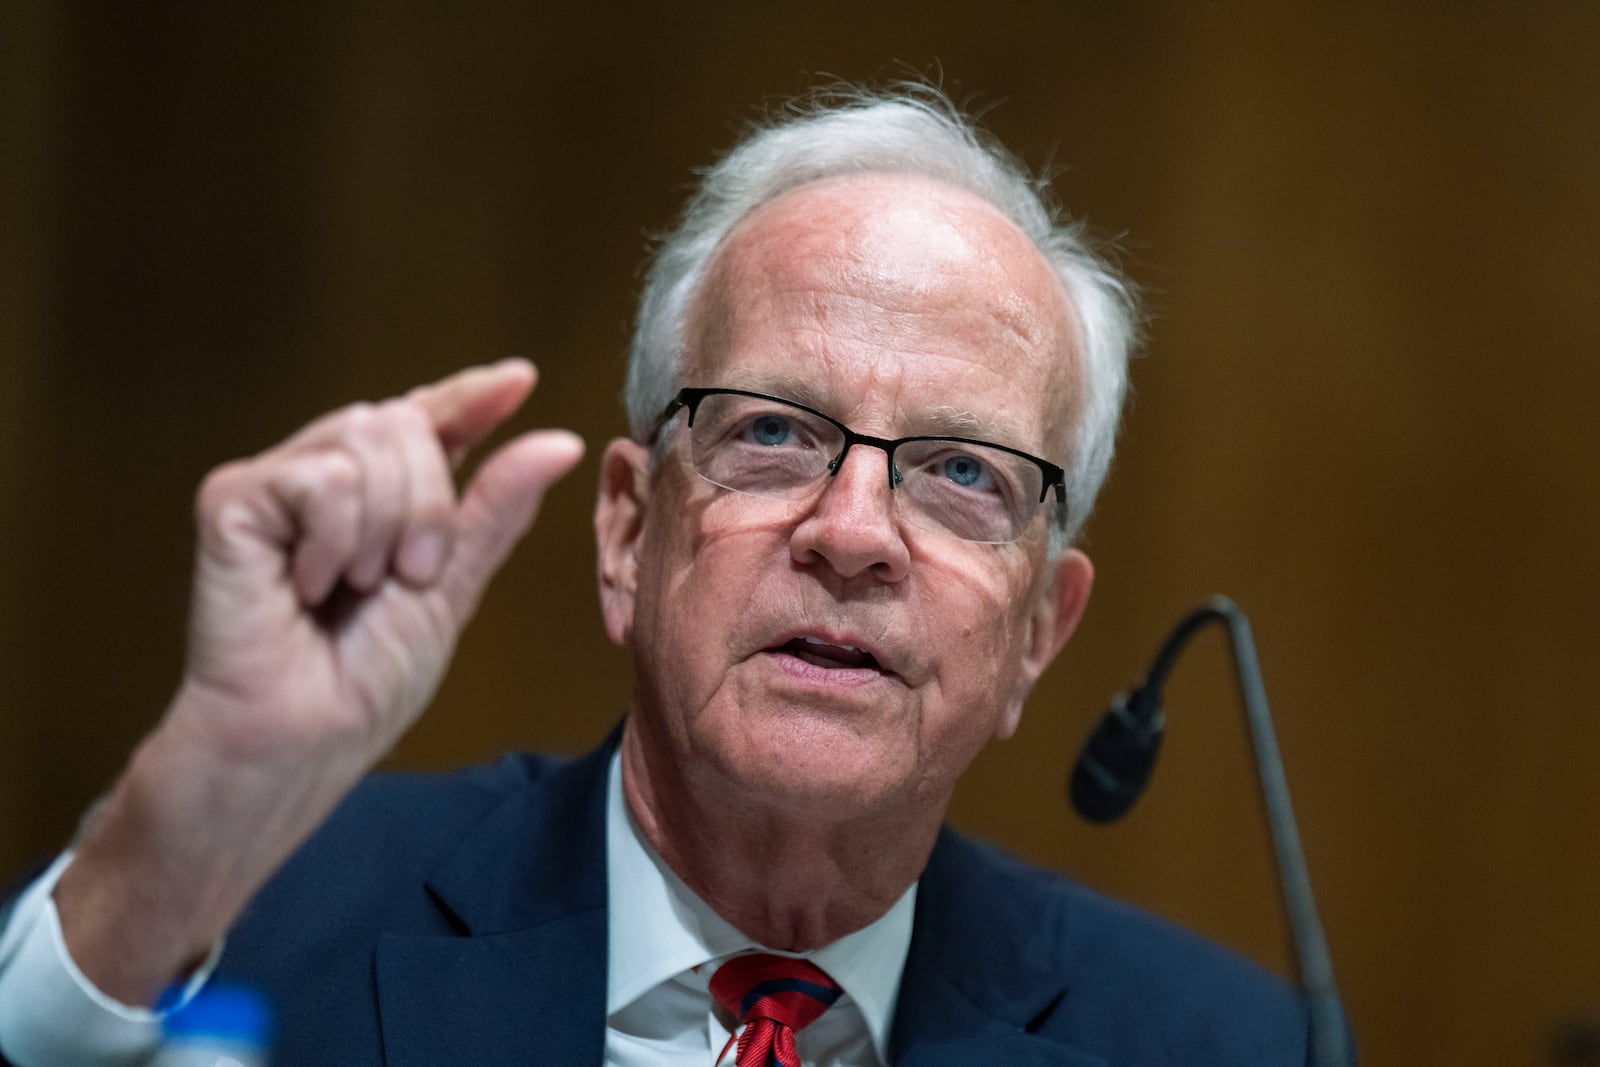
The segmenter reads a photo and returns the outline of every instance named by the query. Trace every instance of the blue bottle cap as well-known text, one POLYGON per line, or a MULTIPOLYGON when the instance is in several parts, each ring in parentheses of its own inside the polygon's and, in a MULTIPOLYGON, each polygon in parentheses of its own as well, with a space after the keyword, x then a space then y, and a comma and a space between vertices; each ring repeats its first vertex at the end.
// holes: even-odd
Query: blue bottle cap
POLYGON ((167 1039, 184 1039, 209 1038, 249 1045, 266 1046, 271 1033, 271 1012, 266 999, 252 988, 235 985, 207 985, 186 1005, 166 1018, 164 1028, 167 1039))

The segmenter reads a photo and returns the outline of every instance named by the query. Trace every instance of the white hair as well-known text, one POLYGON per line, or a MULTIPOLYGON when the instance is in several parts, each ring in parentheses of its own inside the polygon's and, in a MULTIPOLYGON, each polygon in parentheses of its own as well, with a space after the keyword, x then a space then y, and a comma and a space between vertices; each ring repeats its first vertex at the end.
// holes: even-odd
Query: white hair
POLYGON ((1051 533, 1052 556, 1076 539, 1110 466, 1127 380, 1127 361, 1137 335, 1135 299, 1129 285, 1089 246, 1081 223, 1064 217, 1051 195, 1047 179, 1038 178, 934 86, 906 82, 882 91, 835 85, 789 103, 784 113, 757 126, 703 175, 677 226, 661 240, 646 274, 631 349, 625 396, 632 434, 643 443, 654 429, 656 420, 680 387, 689 309, 725 237, 752 211, 790 189, 820 179, 869 172, 901 173, 932 178, 973 193, 997 209, 1034 243, 1054 272, 1076 324, 1082 375, 1074 412, 1067 413, 1066 470, 1067 509, 1051 533))

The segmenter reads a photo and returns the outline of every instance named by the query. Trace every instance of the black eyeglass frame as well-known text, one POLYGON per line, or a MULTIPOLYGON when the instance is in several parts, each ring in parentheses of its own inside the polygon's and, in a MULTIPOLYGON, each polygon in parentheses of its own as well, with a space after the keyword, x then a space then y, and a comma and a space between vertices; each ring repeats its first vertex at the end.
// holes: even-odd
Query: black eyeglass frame
POLYGON ((685 387, 680 390, 657 419, 650 436, 652 442, 658 438, 664 426, 680 409, 688 408, 688 426, 691 430, 700 401, 711 395, 732 395, 776 402, 806 412, 834 426, 844 436, 844 443, 838 455, 827 463, 829 477, 835 476, 852 446, 860 443, 886 452, 890 490, 896 488, 903 478, 893 462, 895 449, 907 443, 925 441, 964 443, 1000 450, 1030 462, 1039 468, 1043 476, 1043 482, 1037 503, 1044 504, 1051 488, 1055 488, 1057 503, 1066 511, 1065 468, 1025 452, 1002 444, 965 437, 944 435, 917 435, 893 439, 886 439, 855 432, 835 418, 808 406, 786 398, 741 389, 727 388, 685 387))

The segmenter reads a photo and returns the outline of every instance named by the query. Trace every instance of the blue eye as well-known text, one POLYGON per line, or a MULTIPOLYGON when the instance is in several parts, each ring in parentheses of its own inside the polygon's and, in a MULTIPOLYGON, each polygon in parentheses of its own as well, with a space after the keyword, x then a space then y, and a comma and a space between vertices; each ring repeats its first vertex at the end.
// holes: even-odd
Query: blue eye
POLYGON ((967 488, 985 488, 992 480, 986 467, 977 459, 969 455, 956 455, 945 458, 942 465, 942 474, 956 485, 967 488))
POLYGON ((782 416, 771 414, 758 416, 752 423, 750 432, 752 438, 756 443, 769 446, 781 445, 791 434, 790 420, 782 416))

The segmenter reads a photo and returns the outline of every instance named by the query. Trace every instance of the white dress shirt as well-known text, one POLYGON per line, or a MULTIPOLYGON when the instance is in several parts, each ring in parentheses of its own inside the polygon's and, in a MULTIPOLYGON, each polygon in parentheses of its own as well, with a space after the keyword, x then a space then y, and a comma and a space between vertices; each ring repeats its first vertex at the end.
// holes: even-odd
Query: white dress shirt
MULTIPOLYGON (((731 1033, 712 1009, 707 984, 717 965, 731 956, 760 947, 720 918, 672 872, 641 837, 622 798, 619 760, 614 757, 609 770, 607 810, 607 872, 610 913, 605 1065, 613 1067, 708 1067, 726 1045, 731 1033)), ((76 966, 65 947, 51 892, 72 856, 68 851, 19 897, 0 935, 0 1050, 19 1067, 131 1067, 149 1055, 159 1041, 163 1013, 124 1005, 98 990, 76 966)), ((878 921, 804 957, 822 967, 844 990, 838 1001, 798 1035, 797 1045, 806 1067, 885 1067, 891 1019, 910 938, 916 889, 914 884, 878 921)), ((220 940, 174 1003, 184 1005, 213 974, 223 947, 220 940)))
MULTIPOLYGON (((708 984, 717 966, 730 957, 751 950, 768 951, 719 917, 678 878, 641 836, 622 798, 619 759, 614 757, 609 776, 607 808, 607 862, 610 911, 606 1059, 607 1067, 709 1067, 732 1035, 713 1009, 708 984)), ((797 1047, 805 1067, 883 1067, 888 1061, 889 1032, 912 929, 916 890, 914 883, 883 916, 868 926, 804 956, 839 983, 844 994, 797 1037, 797 1047)), ((731 1051, 722 1064, 734 1062, 731 1051)))
MULTIPOLYGON (((163 1013, 125 1005, 100 991, 77 967, 66 948, 51 893, 73 856, 68 850, 19 897, 0 935, 0 1051, 20 1067, 132 1067, 143 1062, 160 1041, 163 1013)), ((183 1007, 201 989, 220 959, 223 943, 220 939, 174 1000, 169 1011, 183 1007)))

